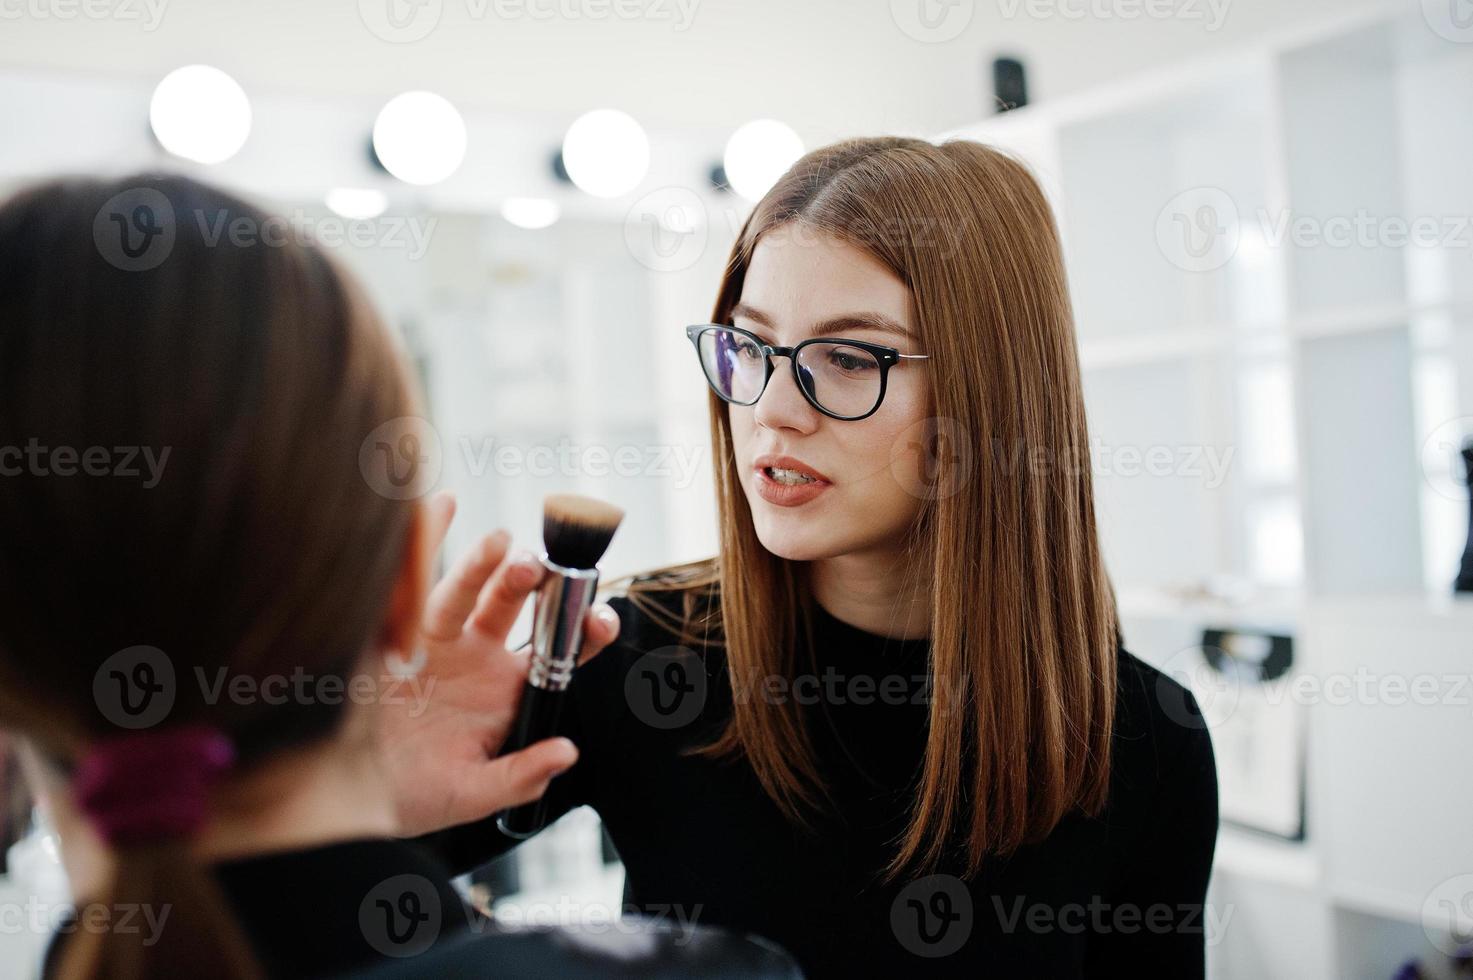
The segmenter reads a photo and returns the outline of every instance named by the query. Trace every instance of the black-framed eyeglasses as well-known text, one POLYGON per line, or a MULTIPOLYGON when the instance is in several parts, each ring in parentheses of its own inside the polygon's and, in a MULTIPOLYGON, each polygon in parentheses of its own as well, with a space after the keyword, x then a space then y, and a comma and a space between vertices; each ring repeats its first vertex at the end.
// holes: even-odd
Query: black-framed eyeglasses
POLYGON ((826 416, 840 420, 860 420, 875 413, 884 399, 889 369, 903 360, 927 360, 928 354, 903 354, 893 347, 842 338, 811 338, 791 347, 769 346, 752 333, 729 325, 697 324, 686 327, 686 334, 695 347, 705 375, 714 392, 727 403, 745 406, 757 404, 773 373, 773 356, 788 357, 797 386, 811 405, 826 416))

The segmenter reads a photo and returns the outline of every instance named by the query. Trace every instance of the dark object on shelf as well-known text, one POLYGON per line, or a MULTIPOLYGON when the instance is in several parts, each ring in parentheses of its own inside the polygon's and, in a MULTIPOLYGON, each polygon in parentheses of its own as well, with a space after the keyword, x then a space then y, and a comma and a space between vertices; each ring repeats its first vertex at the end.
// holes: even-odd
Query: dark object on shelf
POLYGON ((1209 629, 1203 631, 1202 648, 1204 659, 1217 672, 1247 683, 1265 683, 1278 679, 1288 672, 1294 661, 1293 639, 1289 636, 1241 630, 1209 629))
MULTIPOLYGON (((1217 744, 1217 770, 1221 783, 1239 788, 1219 801, 1221 821, 1292 842, 1305 840, 1307 762, 1304 745, 1304 711, 1286 691, 1295 671, 1295 638, 1290 634, 1246 625, 1203 628, 1199 655, 1217 678, 1203 682, 1208 698, 1224 693, 1232 706, 1243 697, 1245 709, 1211 719, 1214 740, 1217 744), (1267 685, 1279 688, 1271 694, 1263 690, 1267 685)), ((1210 700, 1199 702, 1195 719, 1189 713, 1177 719, 1180 724, 1207 724, 1210 700)))
POLYGON ((1402 965, 1391 980, 1427 980, 1427 975, 1419 961, 1413 960, 1402 965))
POLYGON ((1469 489, 1469 519, 1468 538, 1462 557, 1460 570, 1455 583, 1455 591, 1461 593, 1473 593, 1473 438, 1464 444, 1461 452, 1465 468, 1465 482, 1469 489))
POLYGON ((993 80, 994 108, 996 114, 1027 106, 1025 70, 1022 62, 1014 58, 1000 57, 993 61, 993 80))

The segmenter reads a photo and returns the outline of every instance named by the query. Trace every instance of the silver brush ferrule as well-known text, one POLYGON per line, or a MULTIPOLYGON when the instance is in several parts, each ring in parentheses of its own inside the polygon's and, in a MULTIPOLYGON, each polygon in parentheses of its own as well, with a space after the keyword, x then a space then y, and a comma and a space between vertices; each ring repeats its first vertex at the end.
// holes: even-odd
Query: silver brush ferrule
POLYGON ((544 555, 539 560, 548 573, 539 587, 535 600, 531 658, 527 683, 544 690, 561 691, 568 687, 581 650, 584 618, 595 597, 599 576, 598 569, 577 569, 560 566, 544 555))

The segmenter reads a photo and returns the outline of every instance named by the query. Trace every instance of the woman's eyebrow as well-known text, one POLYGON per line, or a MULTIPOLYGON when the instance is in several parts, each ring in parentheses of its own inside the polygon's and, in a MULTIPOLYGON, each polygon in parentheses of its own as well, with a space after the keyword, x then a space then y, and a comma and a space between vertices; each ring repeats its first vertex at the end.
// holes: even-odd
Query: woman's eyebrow
MULTIPOLYGON (((911 340, 915 340, 914 334, 903 325, 891 317, 877 312, 866 311, 842 314, 814 323, 810 336, 821 336, 838 333, 845 330, 876 330, 894 333, 911 340)), ((738 302, 731 312, 731 318, 741 317, 749 319, 770 330, 774 329, 774 320, 769 315, 745 302, 738 302)))

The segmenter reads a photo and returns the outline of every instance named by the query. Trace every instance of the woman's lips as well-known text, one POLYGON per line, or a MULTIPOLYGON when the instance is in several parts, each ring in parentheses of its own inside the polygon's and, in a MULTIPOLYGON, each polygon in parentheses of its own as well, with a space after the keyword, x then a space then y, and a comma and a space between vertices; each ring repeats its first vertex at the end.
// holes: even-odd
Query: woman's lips
POLYGON ((771 455, 764 455, 754 459, 754 467, 757 493, 767 502, 779 506, 790 507, 802 505, 816 498, 833 485, 820 472, 792 457, 771 455), (802 474, 810 478, 811 482, 787 483, 774 479, 769 470, 773 469, 786 470, 802 474))

